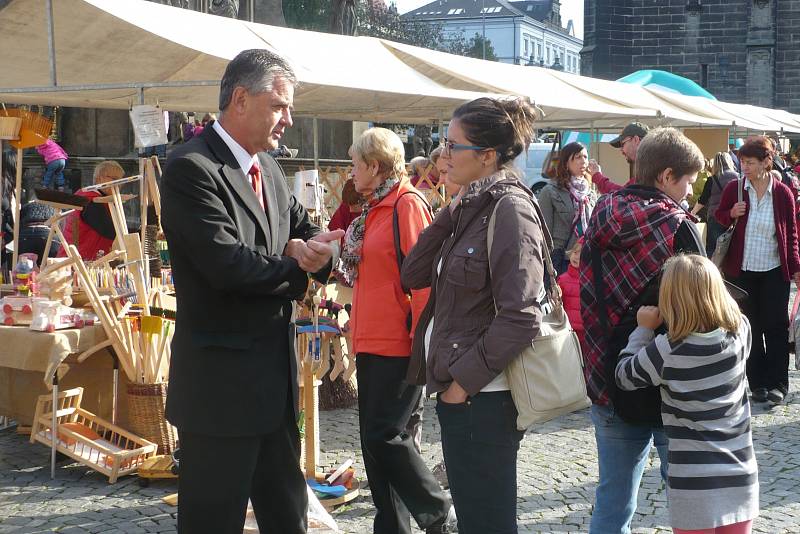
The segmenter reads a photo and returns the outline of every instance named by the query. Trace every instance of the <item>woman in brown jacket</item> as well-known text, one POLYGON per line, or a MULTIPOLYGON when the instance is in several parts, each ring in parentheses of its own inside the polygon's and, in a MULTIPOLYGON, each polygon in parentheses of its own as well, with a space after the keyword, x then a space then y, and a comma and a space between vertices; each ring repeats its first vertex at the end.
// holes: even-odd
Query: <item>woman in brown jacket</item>
POLYGON ((543 294, 543 225, 537 216, 531 194, 512 171, 512 162, 533 137, 534 110, 527 99, 505 100, 481 98, 461 106, 455 111, 441 157, 447 160, 447 178, 462 187, 449 209, 442 209, 409 254, 402 268, 402 284, 412 289, 431 287, 430 299, 417 324, 409 367, 409 382, 427 384, 428 392, 437 394, 437 413, 441 428, 444 458, 461 534, 516 533, 516 457, 523 433, 516 429, 517 414, 503 370, 537 335, 541 319, 541 298, 543 294), (487 230, 494 209, 499 202, 503 203, 496 212, 491 254, 487 250, 487 230))

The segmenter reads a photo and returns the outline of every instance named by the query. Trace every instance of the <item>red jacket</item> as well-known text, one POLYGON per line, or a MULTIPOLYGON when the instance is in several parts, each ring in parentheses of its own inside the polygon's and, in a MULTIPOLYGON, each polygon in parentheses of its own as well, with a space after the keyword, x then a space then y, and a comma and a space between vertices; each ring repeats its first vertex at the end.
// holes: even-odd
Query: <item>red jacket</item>
POLYGON ((328 225, 328 229, 332 231, 338 229, 347 230, 351 223, 360 215, 361 211, 353 212, 350 210, 350 206, 343 202, 342 202, 332 217, 328 225))
POLYGON ((622 188, 636 183, 636 178, 631 177, 627 183, 623 185, 620 185, 614 182, 609 178, 600 172, 596 172, 592 177, 592 181, 597 187, 600 194, 607 194, 622 189, 622 188))
POLYGON ((584 339, 584 328, 580 310, 581 310, 580 295, 580 275, 578 269, 574 267, 570 264, 566 272, 559 276, 557 280, 562 292, 564 307, 571 325, 576 332, 582 344, 584 339))
MULTIPOLYGON (((788 282, 794 274, 800 271, 800 257, 798 253, 798 240, 795 202, 791 191, 788 186, 773 178, 772 182, 773 208, 774 213, 779 256, 781 260, 781 268, 784 280, 788 282)), ((743 259, 745 234, 749 209, 749 196, 745 190, 742 198, 747 205, 746 213, 740 217, 735 229, 722 269, 729 276, 736 277, 740 276, 743 259)), ((737 188, 742 181, 736 180, 727 184, 722 194, 719 206, 714 215, 716 220, 724 227, 729 227, 733 221, 730 215, 730 210, 738 200, 737 188)))
MULTIPOLYGON (((411 301, 402 290, 393 236, 393 209, 399 193, 415 189, 404 179, 398 186, 369 211, 366 221, 366 227, 361 260, 353 290, 353 304, 350 327, 351 327, 354 353, 367 353, 385 356, 410 357, 413 332, 418 319, 428 300, 429 289, 411 291, 411 301), (413 311, 411 333, 407 328, 406 323, 409 310, 413 311)), ((407 255, 416 242, 421 231, 431 223, 430 215, 420 198, 415 194, 405 194, 397 204, 401 250, 407 255)))
MULTIPOLYGON (((87 261, 92 261, 97 258, 98 252, 102 251, 106 254, 112 250, 114 239, 110 239, 101 235, 81 217, 82 211, 75 211, 68 215, 64 223, 63 232, 65 238, 69 244, 76 244, 76 240, 73 234, 76 222, 78 231, 77 246, 80 256, 87 261)), ((87 192, 80 190, 75 195, 92 198, 102 195, 98 192, 87 192)), ((59 250, 58 257, 66 257, 66 252, 64 248, 65 244, 62 243, 62 248, 59 250)), ((105 204, 101 206, 108 209, 105 204)))

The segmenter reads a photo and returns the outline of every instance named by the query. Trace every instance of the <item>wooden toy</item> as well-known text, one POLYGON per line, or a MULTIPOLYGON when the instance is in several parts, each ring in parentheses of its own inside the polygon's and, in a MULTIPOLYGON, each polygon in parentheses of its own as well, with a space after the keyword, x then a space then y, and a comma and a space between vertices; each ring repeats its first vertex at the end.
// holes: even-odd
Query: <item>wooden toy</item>
POLYGON ((144 462, 155 455, 157 446, 114 425, 81 408, 83 389, 79 387, 61 392, 56 397, 55 410, 53 399, 48 395, 40 396, 37 402, 30 439, 31 443, 39 442, 48 446, 55 446, 55 450, 109 477, 109 483, 114 483, 121 476, 135 473, 144 462), (54 433, 57 437, 53 440, 54 433))

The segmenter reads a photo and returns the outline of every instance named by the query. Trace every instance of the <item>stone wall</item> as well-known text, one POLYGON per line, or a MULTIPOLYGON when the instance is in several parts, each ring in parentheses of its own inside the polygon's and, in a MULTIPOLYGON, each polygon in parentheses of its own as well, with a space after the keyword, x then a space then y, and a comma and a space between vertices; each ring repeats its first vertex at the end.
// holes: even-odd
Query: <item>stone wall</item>
POLYGON ((585 0, 585 46, 582 52, 582 74, 608 79, 616 79, 640 69, 661 69, 689 78, 702 85, 721 100, 784 108, 800 113, 800 0, 585 0))

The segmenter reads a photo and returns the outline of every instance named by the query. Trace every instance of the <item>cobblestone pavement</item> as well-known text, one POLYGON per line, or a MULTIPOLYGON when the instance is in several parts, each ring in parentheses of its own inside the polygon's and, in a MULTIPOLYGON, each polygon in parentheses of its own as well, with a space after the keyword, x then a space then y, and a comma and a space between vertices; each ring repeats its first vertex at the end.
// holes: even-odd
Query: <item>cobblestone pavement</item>
MULTIPOLYGON (((68 461, 59 464, 56 481, 49 480, 49 449, 39 444, 33 445, 12 430, 0 431, 0 533, 89 532, 139 533, 175 531, 176 509, 161 502, 162 496, 176 491, 174 482, 156 482, 147 488, 139 487, 136 477, 127 477, 110 486, 100 474, 68 461)), ((523 441, 518 464, 518 508, 520 533, 587 532, 591 512, 597 471, 593 434, 587 411, 585 411, 557 419, 528 434, 523 441)), ((793 371, 791 391, 786 403, 771 410, 755 406, 753 426, 761 480, 761 516, 755 521, 755 532, 772 534, 800 532, 800 419, 800 373, 793 371)), ((358 443, 357 412, 353 409, 321 413, 321 462, 328 467, 353 457, 360 474, 363 470, 358 443)), ((634 533, 669 532, 664 489, 659 474, 657 456, 652 456, 641 487, 639 505, 634 522, 634 533)), ((368 490, 364 490, 363 496, 336 511, 334 516, 343 532, 369 533, 374 512, 368 490)), ((423 454, 431 467, 442 459, 432 404, 428 403, 423 438, 423 454)))

